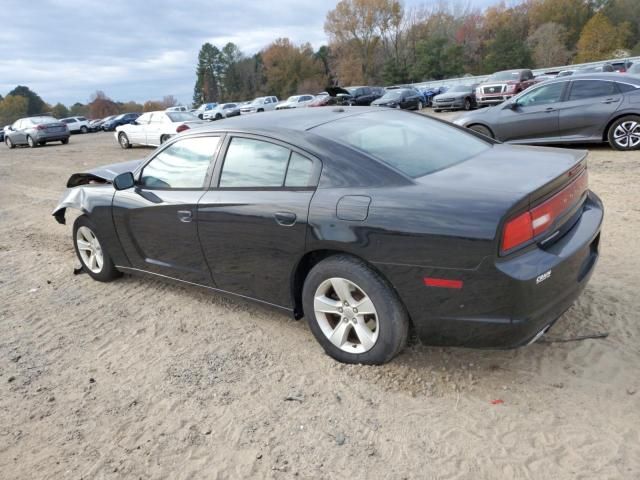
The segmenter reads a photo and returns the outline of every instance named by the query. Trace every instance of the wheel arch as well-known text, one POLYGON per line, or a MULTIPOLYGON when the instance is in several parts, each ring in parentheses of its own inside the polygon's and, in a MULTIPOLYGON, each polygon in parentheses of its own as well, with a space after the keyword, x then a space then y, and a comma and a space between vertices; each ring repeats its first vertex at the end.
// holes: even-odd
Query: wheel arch
POLYGON ((476 121, 476 122, 471 123, 464 128, 471 129, 472 126, 481 126, 489 130, 493 139, 495 140, 495 133, 492 128, 487 125, 484 123, 476 121))
POLYGON ((623 117, 630 116, 636 116, 640 121, 640 115, 636 112, 630 111, 625 112, 616 112, 615 114, 609 121, 605 127, 602 134, 602 142, 608 142, 608 134, 611 127, 616 121, 623 117))
POLYGON ((309 273, 314 266, 326 259, 336 255, 348 256, 362 262, 380 276, 383 280, 396 295, 408 314, 411 334, 414 330, 413 321, 407 307, 404 303, 402 297, 384 273, 378 269, 375 265, 358 255, 350 252, 331 249, 318 249, 306 253, 302 256, 296 265, 292 273, 290 283, 290 289, 293 306, 293 314, 295 319, 300 319, 304 317, 304 312, 302 298, 302 294, 304 283, 309 273))

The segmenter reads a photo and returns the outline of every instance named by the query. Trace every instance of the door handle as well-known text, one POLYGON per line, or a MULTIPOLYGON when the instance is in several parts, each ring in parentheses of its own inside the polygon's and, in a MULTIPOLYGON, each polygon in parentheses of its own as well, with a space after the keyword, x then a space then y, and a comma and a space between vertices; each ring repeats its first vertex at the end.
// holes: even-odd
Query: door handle
POLYGON ((282 226, 291 226, 295 224, 297 217, 295 213, 289 212, 278 212, 273 215, 277 223, 282 226))
POLYGON ((192 211, 188 210, 179 210, 178 212, 177 210, 177 215, 180 221, 184 223, 188 223, 192 221, 192 217, 193 217, 192 211))
POLYGON ((556 110, 556 109, 552 107, 549 107, 545 109, 545 112, 552 112, 556 110))
POLYGON ((606 104, 610 104, 619 101, 619 99, 615 98, 608 98, 604 100, 600 103, 606 104))

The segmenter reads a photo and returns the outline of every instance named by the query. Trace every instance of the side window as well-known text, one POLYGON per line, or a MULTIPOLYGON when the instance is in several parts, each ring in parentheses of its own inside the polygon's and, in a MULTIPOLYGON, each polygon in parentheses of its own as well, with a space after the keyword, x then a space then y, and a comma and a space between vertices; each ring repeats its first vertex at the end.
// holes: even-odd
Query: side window
POLYGON ((219 137, 197 137, 180 140, 158 153, 144 168, 140 178, 140 184, 145 187, 162 189, 175 188, 200 189, 204 188, 204 183, 208 169, 219 142, 219 137))
POLYGON ((274 144, 259 140, 236 137, 231 140, 225 158, 219 184, 220 188, 234 188, 253 187, 257 188, 272 187, 281 187, 284 181, 290 154, 289 149, 274 144))
POLYGON ((88 120, 84 117, 78 117, 78 120, 81 121, 86 121, 88 120))
POLYGON ((293 151, 290 158, 285 181, 285 187, 306 187, 313 186, 311 182, 313 174, 313 162, 309 159, 293 151))
POLYGON ((14 130, 18 130, 22 128, 22 120, 19 120, 13 123, 12 127, 14 130))
POLYGON ((614 82, 594 80, 575 80, 572 84, 569 100, 579 100, 599 97, 611 95, 618 93, 614 82))
POLYGON ((150 122, 152 115, 151 113, 145 113, 136 119, 137 123, 142 125, 147 124, 150 122))
POLYGON ((521 96, 517 101, 518 105, 523 106, 534 106, 554 103, 559 102, 566 82, 559 82, 541 86, 529 91, 521 96))
POLYGON ((617 85, 621 92, 625 93, 628 92, 636 90, 637 88, 629 84, 622 83, 618 83, 617 85))

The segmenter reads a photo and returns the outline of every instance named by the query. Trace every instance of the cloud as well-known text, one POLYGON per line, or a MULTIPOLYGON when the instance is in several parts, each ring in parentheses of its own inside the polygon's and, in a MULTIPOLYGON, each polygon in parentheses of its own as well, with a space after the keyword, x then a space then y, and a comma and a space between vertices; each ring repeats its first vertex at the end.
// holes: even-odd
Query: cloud
MULTIPOLYGON (((201 45, 208 41, 220 47, 231 40, 247 54, 255 53, 279 37, 287 37, 296 43, 309 42, 316 48, 327 42, 323 29, 326 13, 335 6, 337 0, 315 0, 311 2, 296 0, 147 0, 119 0, 80 2, 73 0, 43 0, 36 2, 20 0, 3 0, 4 21, 0 34, 0 93, 5 94, 19 84, 29 86, 50 103, 86 102, 96 89, 104 90, 111 98, 119 101, 158 99, 171 94, 187 105, 191 100, 198 52, 201 45)), ((480 0, 483 4, 492 0, 480 0)), ((407 2, 414 5, 417 0, 407 2)))

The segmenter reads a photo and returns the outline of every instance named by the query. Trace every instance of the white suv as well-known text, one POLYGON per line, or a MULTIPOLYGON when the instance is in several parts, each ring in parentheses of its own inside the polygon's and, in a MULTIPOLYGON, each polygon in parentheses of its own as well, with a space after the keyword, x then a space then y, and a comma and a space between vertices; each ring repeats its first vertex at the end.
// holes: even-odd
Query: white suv
POLYGON ((60 120, 60 122, 65 123, 71 133, 77 133, 79 132, 84 134, 89 132, 88 120, 85 117, 79 116, 77 117, 71 117, 65 118, 60 120))
POLYGON ((258 97, 253 100, 250 104, 241 107, 241 114, 246 114, 250 113, 263 112, 267 111, 274 110, 278 102, 278 98, 274 96, 268 96, 264 97, 258 97))

